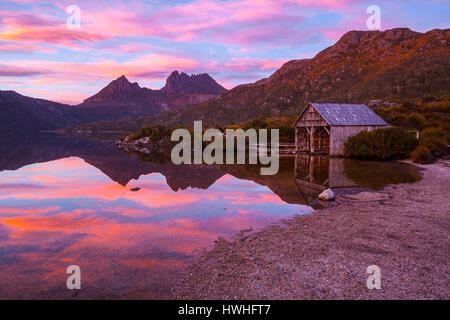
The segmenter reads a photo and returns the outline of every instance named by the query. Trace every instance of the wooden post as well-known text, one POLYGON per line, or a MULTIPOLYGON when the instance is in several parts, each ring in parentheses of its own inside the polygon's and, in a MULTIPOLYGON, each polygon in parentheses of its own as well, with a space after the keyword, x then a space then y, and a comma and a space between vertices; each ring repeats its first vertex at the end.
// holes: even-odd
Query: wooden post
POLYGON ((299 132, 297 125, 295 128, 295 152, 297 153, 299 149, 298 144, 298 130, 299 132))
POLYGON ((305 151, 309 152, 310 150, 310 139, 309 140, 308 142, 308 138, 311 138, 310 137, 311 132, 310 129, 307 127, 305 127, 306 131, 307 131, 306 138, 307 141, 305 141, 306 148, 307 150, 305 151))
POLYGON ((312 126, 310 132, 310 151, 312 154, 315 150, 314 145, 314 134, 315 128, 316 127, 312 126))
POLYGON ((298 161, 299 161, 298 157, 298 153, 296 153, 295 156, 294 171, 294 176, 296 179, 297 175, 298 161))
POLYGON ((327 128, 325 126, 325 128, 327 132, 329 137, 328 154, 331 155, 333 143, 332 141, 332 137, 331 133, 332 131, 331 127, 327 128))
POLYGON ((319 130, 319 150, 323 149, 322 148, 322 132, 323 131, 319 130))

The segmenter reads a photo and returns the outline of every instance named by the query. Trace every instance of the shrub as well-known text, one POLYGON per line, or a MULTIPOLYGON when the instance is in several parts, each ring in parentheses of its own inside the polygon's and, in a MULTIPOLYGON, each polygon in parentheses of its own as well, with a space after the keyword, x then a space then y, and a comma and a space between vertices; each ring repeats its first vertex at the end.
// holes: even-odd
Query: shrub
POLYGON ((414 103, 410 102, 405 102, 402 104, 402 108, 406 109, 407 110, 411 110, 416 108, 416 105, 414 103))
POLYGON ((427 147, 423 146, 418 146, 411 154, 412 160, 416 163, 426 164, 431 162, 433 158, 431 153, 429 149, 427 147))
POLYGON ((425 97, 422 101, 423 103, 427 103, 435 101, 437 99, 434 97, 425 97))
POLYGON ((408 157, 411 151, 416 147, 418 142, 414 136, 399 128, 388 128, 386 129, 379 129, 369 132, 363 131, 354 136, 351 136, 345 144, 346 153, 351 157, 363 159, 384 160, 389 160, 400 159, 408 157))
POLYGON ((152 127, 151 135, 149 136, 150 138, 150 142, 155 143, 156 143, 165 138, 171 137, 170 136, 171 130, 162 125, 156 125, 152 127))
POLYGON ((262 118, 257 118, 253 120, 244 125, 245 130, 246 129, 254 128, 253 129, 267 128, 268 125, 266 121, 262 118))
POLYGON ((448 133, 442 128, 438 127, 432 127, 425 129, 421 132, 420 137, 421 141, 422 139, 426 140, 428 139, 446 141, 446 137, 448 133))
POLYGON ((385 117, 382 119, 385 119, 391 124, 398 126, 407 126, 407 124, 408 120, 404 114, 394 114, 396 115, 392 115, 389 119, 389 117, 385 117))
POLYGON ((172 130, 162 125, 153 125, 155 126, 141 128, 135 133, 130 135, 131 140, 136 140, 144 137, 148 137, 151 139, 149 139, 151 143, 156 143, 164 139, 170 138, 170 137, 172 130))
POLYGON ((440 140, 434 139, 424 139, 420 141, 420 145, 425 147, 430 151, 433 156, 438 157, 439 157, 445 154, 447 150, 445 143, 440 140))
POLYGON ((417 113, 412 113, 408 118, 408 124, 413 128, 415 128, 419 130, 423 129, 426 125, 426 121, 424 117, 421 114, 417 113))
POLYGON ((139 128, 137 132, 130 135, 130 137, 132 140, 136 140, 141 138, 143 137, 150 136, 152 131, 152 128, 150 127, 142 127, 144 128, 139 128))
POLYGON ((295 128, 292 126, 281 126, 277 129, 279 129, 279 136, 280 142, 294 142, 295 138, 295 128))
POLYGON ((446 153, 447 147, 447 136, 446 131, 442 128, 427 128, 421 132, 420 139, 419 138, 420 145, 426 146, 433 156, 437 157, 441 156, 446 153))

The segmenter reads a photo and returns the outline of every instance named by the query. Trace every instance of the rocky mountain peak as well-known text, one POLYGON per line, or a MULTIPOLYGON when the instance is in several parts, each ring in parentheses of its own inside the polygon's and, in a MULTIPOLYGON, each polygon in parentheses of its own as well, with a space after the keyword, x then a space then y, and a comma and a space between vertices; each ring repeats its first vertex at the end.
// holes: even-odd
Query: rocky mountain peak
POLYGON ((395 28, 384 31, 349 31, 342 36, 337 43, 321 52, 316 56, 319 58, 337 58, 343 56, 349 56, 363 52, 368 53, 372 53, 376 50, 382 49, 404 44, 409 41, 415 40, 420 34, 411 30, 408 28, 395 28))
POLYGON ((89 98, 84 100, 83 104, 100 104, 118 101, 128 97, 131 94, 139 92, 141 89, 137 82, 132 83, 123 75, 112 81, 105 87, 95 95, 89 98))
POLYGON ((85 100, 82 104, 84 106, 122 106, 131 105, 141 109, 146 115, 149 113, 158 113, 164 111, 207 100, 227 90, 221 86, 207 74, 200 74, 188 75, 174 70, 167 79, 165 87, 159 90, 154 90, 138 86, 136 82, 132 83, 123 75, 112 81, 98 93, 85 100))
POLYGON ((189 94, 193 93, 210 94, 219 94, 227 90, 219 84, 211 77, 207 73, 187 75, 186 73, 182 72, 181 74, 177 71, 173 71, 167 79, 165 85, 160 91, 170 94, 189 94))
POLYGON ((125 75, 123 75, 109 83, 105 89, 109 88, 114 91, 125 91, 132 90, 138 88, 140 88, 137 82, 133 83, 132 83, 127 79, 125 75))

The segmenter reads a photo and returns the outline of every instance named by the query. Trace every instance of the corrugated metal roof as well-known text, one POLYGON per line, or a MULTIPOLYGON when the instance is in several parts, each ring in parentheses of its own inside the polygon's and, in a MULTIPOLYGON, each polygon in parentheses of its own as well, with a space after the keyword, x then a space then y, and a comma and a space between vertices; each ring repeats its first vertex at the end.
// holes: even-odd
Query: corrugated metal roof
POLYGON ((310 103, 322 116, 330 125, 388 125, 384 120, 380 118, 377 114, 364 104, 349 104, 327 103, 310 103))

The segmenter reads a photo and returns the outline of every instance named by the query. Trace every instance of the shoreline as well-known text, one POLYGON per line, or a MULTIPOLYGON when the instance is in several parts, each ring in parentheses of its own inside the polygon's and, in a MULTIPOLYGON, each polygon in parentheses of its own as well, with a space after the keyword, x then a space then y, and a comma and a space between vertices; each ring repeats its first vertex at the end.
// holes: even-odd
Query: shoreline
POLYGON ((182 279, 172 290, 169 298, 182 299, 388 299, 450 299, 450 267, 450 217, 448 197, 450 193, 450 168, 448 162, 439 161, 429 165, 415 165, 422 168, 422 181, 410 184, 391 185, 375 192, 385 196, 375 200, 366 197, 357 201, 346 195, 338 195, 331 205, 312 214, 295 216, 253 233, 240 232, 231 242, 219 238, 214 247, 197 258, 183 271, 182 279), (369 290, 365 284, 369 275, 365 271, 370 264, 381 267, 381 290, 369 290))

